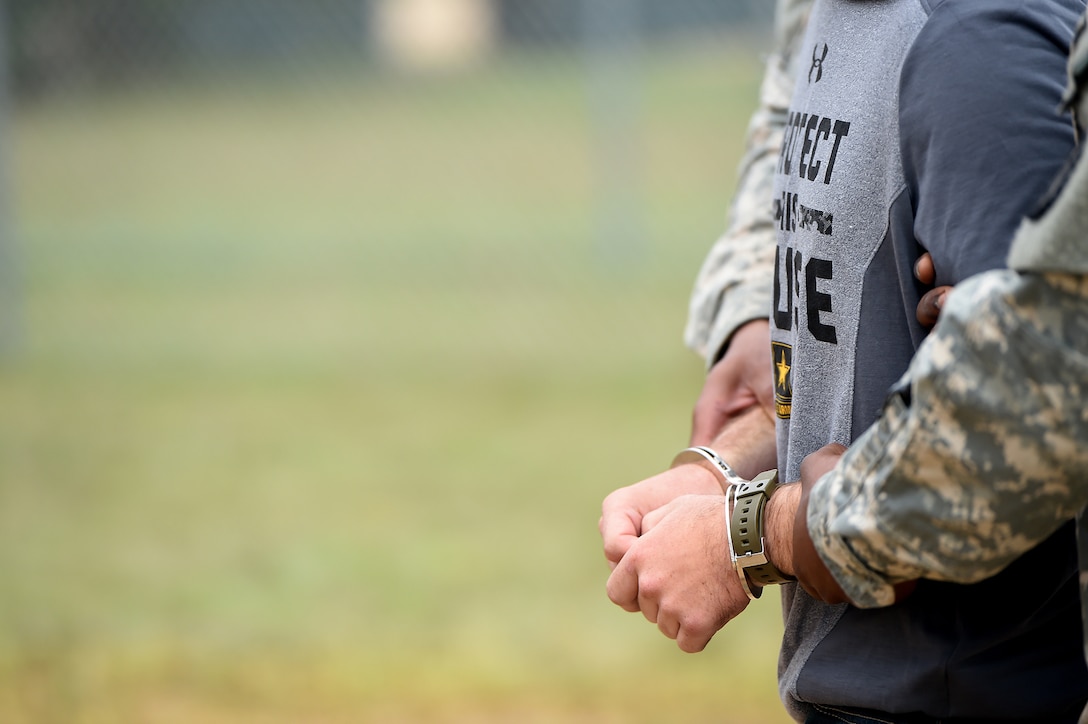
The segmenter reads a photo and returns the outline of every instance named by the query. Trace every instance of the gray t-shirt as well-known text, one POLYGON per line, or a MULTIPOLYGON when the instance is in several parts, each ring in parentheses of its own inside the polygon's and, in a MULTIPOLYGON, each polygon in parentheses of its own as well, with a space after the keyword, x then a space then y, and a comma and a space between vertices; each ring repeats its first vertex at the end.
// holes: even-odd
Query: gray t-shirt
MULTIPOLYGON (((771 327, 778 416, 779 465, 786 480, 798 480, 802 458, 831 441, 848 444, 876 420, 889 388, 902 375, 924 334, 914 315, 923 290, 913 278, 912 267, 923 250, 932 253, 940 284, 953 284, 979 272, 1002 266, 1019 220, 1043 194, 1073 146, 1070 119, 1058 116, 1068 44, 1084 0, 817 0, 797 66, 797 84, 779 163, 775 199, 779 236, 771 327)), ((803 716, 805 702, 934 715, 989 718, 1038 717, 1088 697, 1088 678, 1079 644, 1075 554, 1070 531, 1064 529, 1034 555, 1047 565, 1028 564, 1033 586, 1001 584, 1011 572, 972 587, 924 582, 905 605, 868 611, 819 603, 791 585, 784 595, 786 626, 780 669, 782 696, 795 716, 803 716)))

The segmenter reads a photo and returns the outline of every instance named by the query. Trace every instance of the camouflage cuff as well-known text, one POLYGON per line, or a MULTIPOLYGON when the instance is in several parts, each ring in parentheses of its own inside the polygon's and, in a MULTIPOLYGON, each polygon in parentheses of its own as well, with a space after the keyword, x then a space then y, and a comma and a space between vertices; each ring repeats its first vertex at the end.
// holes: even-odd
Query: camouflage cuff
POLYGON ((885 408, 883 418, 853 443, 834 470, 826 474, 812 489, 806 514, 811 538, 817 552, 850 600, 858 607, 871 608, 891 605, 895 600, 894 583, 898 581, 889 576, 883 560, 875 560, 874 550, 890 547, 868 545, 874 538, 889 537, 881 528, 876 508, 881 479, 900 464, 902 456, 910 447, 912 428, 908 409, 901 399, 893 396, 885 408))
POLYGON ((895 601, 895 592, 893 586, 878 575, 863 562, 845 540, 831 533, 830 499, 834 497, 834 491, 841 487, 840 473, 831 471, 818 481, 809 494, 809 504, 806 512, 810 538, 817 552, 824 563, 852 603, 859 608, 876 608, 892 605, 895 601))
POLYGON ((753 291, 751 292, 739 292, 737 296, 743 298, 744 302, 726 309, 716 318, 707 338, 705 358, 708 370, 723 357, 733 335, 742 327, 749 322, 768 319, 771 306, 769 294, 765 300, 762 293, 753 291))

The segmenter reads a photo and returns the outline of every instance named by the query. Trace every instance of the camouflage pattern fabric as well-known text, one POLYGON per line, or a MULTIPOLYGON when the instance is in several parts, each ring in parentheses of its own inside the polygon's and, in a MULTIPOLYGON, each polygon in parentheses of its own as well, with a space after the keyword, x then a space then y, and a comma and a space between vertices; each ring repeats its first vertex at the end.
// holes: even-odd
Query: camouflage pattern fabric
POLYGON ((860 607, 886 606, 894 602, 893 583, 920 578, 970 583, 992 576, 1077 514, 1088 499, 1088 410, 1088 277, 1065 274, 1020 274, 1006 270, 984 273, 961 284, 949 295, 938 326, 922 346, 879 422, 854 443, 839 466, 813 488, 808 509, 809 532, 819 553, 851 600, 860 607))
POLYGON ((746 139, 746 151, 739 169, 738 188, 733 200, 727 229, 714 245, 701 267, 691 297, 685 339, 687 346, 706 358, 708 367, 719 359, 731 334, 748 321, 767 318, 770 312, 776 241, 772 201, 775 171, 793 87, 792 59, 802 39, 812 0, 778 0, 776 11, 775 48, 767 63, 760 93, 760 103, 750 122, 746 139))

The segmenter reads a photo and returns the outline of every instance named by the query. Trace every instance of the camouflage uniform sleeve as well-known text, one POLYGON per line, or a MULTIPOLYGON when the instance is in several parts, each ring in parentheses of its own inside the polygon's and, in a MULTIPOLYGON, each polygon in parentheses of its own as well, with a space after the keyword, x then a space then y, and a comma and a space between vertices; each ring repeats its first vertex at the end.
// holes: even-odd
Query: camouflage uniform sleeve
POLYGON ((709 367, 720 357, 726 342, 735 330, 746 322, 767 317, 770 311, 775 244, 776 240, 772 201, 775 170, 794 83, 790 69, 792 57, 803 36, 811 0, 779 0, 776 12, 775 49, 768 59, 760 93, 760 103, 750 122, 746 139, 746 151, 739 169, 738 190, 734 197, 726 230, 716 242, 706 258, 697 277, 690 301, 685 337, 686 345, 706 358, 709 367))
POLYGON ((919 578, 969 583, 989 577, 1041 541, 1084 507, 1088 496, 1088 408, 1083 404, 1088 386, 1088 276, 1062 273, 1030 274, 994 270, 962 283, 948 298, 939 323, 888 400, 882 418, 851 447, 838 466, 812 489, 807 517, 814 545, 848 596, 860 607, 884 606, 894 602, 892 583, 919 578))

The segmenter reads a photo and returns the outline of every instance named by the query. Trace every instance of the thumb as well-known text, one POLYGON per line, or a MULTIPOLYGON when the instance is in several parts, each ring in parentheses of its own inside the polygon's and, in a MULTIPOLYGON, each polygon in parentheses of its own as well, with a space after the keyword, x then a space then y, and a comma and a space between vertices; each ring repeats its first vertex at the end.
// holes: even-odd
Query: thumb
POLYGON ((609 511, 602 516, 598 526, 602 537, 605 555, 610 567, 614 569, 638 537, 643 519, 636 519, 637 514, 633 511, 609 511))
POLYGON ((802 462, 800 472, 802 484, 805 490, 811 489, 819 479, 834 468, 848 448, 838 443, 830 443, 805 457, 802 462))

